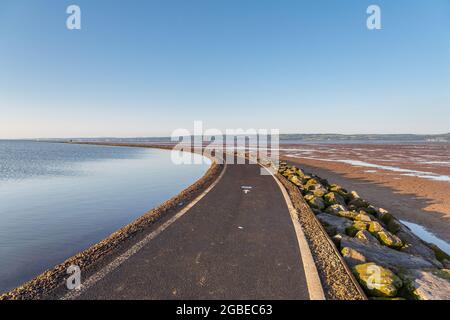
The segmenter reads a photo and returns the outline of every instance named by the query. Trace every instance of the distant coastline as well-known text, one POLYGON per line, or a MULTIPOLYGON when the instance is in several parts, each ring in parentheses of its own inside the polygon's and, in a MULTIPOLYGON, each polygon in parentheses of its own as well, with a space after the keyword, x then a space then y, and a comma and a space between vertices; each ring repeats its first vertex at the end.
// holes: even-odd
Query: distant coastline
MULTIPOLYGON (((312 143, 378 143, 384 144, 397 143, 450 143, 450 133, 438 134, 335 134, 332 133, 328 134, 280 134, 280 144, 294 144, 299 143, 303 144, 312 143)), ((28 140, 48 142, 100 142, 123 143, 145 143, 174 144, 170 137, 150 137, 131 137, 127 138, 115 137, 103 137, 81 138, 77 137, 67 138, 47 138, 25 139, 16 139, 19 140, 28 140)), ((12 139, 0 139, 1 140, 14 140, 12 139)))

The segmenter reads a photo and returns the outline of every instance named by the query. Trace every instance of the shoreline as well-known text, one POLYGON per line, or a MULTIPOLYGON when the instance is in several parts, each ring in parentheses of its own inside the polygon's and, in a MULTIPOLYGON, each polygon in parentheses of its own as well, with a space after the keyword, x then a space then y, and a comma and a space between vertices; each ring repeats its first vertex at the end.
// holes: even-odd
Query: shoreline
MULTIPOLYGON (((16 300, 43 299, 59 287, 65 283, 65 279, 67 275, 66 271, 69 266, 74 265, 79 266, 82 272, 87 271, 97 263, 111 255, 132 240, 142 235, 150 227, 181 210, 206 189, 218 178, 223 170, 224 165, 219 164, 211 157, 212 164, 201 178, 173 197, 156 207, 151 209, 133 221, 114 232, 107 237, 81 252, 67 259, 63 262, 41 273, 41 274, 8 292, 0 293, 0 300, 16 300)), ((90 144, 95 145, 150 148, 171 150, 173 146, 165 146, 138 144, 124 144, 92 143, 73 143, 76 144, 90 144)))

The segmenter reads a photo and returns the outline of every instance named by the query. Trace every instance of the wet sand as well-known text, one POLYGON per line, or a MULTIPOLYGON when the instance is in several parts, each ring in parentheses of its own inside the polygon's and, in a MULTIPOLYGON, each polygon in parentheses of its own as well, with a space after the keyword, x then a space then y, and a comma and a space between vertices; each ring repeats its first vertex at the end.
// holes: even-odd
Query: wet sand
POLYGON ((351 190, 355 190, 362 196, 375 205, 387 209, 401 219, 421 225, 450 244, 450 144, 391 145, 357 144, 322 144, 320 145, 282 145, 280 154, 282 159, 296 164, 308 171, 319 175, 333 183, 337 183, 351 190))

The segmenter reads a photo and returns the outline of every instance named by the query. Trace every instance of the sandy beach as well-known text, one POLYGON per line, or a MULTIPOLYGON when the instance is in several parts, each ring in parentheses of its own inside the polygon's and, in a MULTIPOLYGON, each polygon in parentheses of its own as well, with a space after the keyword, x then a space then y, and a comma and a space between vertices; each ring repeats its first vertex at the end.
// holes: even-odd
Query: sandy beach
POLYGON ((387 209, 403 220, 421 225, 434 234, 449 243, 450 235, 450 145, 446 144, 328 144, 311 145, 283 145, 281 153, 282 159, 295 163, 308 171, 319 175, 348 189, 357 190, 360 195, 376 205, 387 209))

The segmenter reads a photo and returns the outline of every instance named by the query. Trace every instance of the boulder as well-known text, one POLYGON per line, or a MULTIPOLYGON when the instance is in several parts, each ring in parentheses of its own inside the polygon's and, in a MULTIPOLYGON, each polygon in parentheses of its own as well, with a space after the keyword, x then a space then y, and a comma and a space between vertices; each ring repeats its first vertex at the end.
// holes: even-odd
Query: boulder
POLYGON ((374 220, 373 219, 372 217, 371 217, 363 211, 361 210, 359 214, 357 214, 356 218, 355 216, 355 220, 362 221, 368 223, 374 220))
POLYGON ((366 263, 357 265, 352 268, 356 278, 359 282, 371 296, 380 297, 396 297, 398 290, 402 287, 403 283, 401 279, 390 270, 382 267, 373 263, 366 263))
POLYGON ((367 224, 367 223, 360 221, 354 221, 352 225, 346 228, 346 234, 352 237, 356 235, 358 231, 362 230, 366 230, 368 225, 367 224))
POLYGON ((335 215, 342 217, 349 218, 347 219, 355 220, 357 215, 359 215, 356 212, 352 211, 340 211, 335 215))
POLYGON ((359 194, 355 191, 351 191, 350 194, 350 198, 351 200, 355 199, 359 199, 360 198, 359 194))
POLYGON ((388 223, 393 217, 388 211, 382 208, 378 208, 376 216, 377 218, 386 223, 388 223))
POLYGON ((442 269, 443 270, 435 269, 429 269, 427 270, 408 270, 401 274, 400 275, 404 282, 403 295, 409 298, 421 300, 450 300, 450 270, 442 269))
POLYGON ((398 233, 401 229, 401 223, 396 219, 394 218, 387 222, 387 223, 386 227, 388 231, 394 234, 398 233))
POLYGON ((399 249, 403 246, 403 244, 400 238, 386 230, 381 231, 377 232, 377 238, 379 239, 380 243, 384 245, 392 248, 399 249))
POLYGON ((310 190, 307 192, 317 197, 323 197, 327 192, 327 190, 325 189, 319 188, 314 190, 310 190))
POLYGON ((292 177, 288 180, 290 181, 297 186, 301 186, 303 185, 302 182, 298 176, 294 175, 295 176, 290 176, 292 177))
POLYGON ((421 257, 412 255, 404 252, 391 249, 391 248, 374 243, 355 238, 352 238, 344 236, 341 240, 341 248, 347 247, 355 250, 362 254, 368 260, 386 268, 388 268, 396 272, 402 269, 410 269, 433 268, 433 264, 421 257))
POLYGON ((342 234, 340 233, 338 233, 331 237, 331 238, 333 242, 337 248, 340 248, 340 242, 342 238, 342 234))
MULTIPOLYGON (((320 184, 315 184, 313 185, 309 185, 309 187, 307 187, 307 191, 308 190, 314 194, 319 196, 321 197, 327 193, 328 192, 327 189, 320 184)), ((306 186, 305 187, 306 189, 306 186)))
POLYGON ((319 183, 316 179, 312 178, 308 180, 305 184, 305 188, 308 189, 312 186, 317 185, 319 185, 319 183))
POLYGON ((378 212, 378 208, 374 207, 376 206, 370 205, 368 207, 364 209, 364 211, 372 215, 377 216, 378 212))
POLYGON ((288 176, 293 175, 293 173, 290 169, 285 169, 282 173, 283 176, 286 177, 290 177, 288 176))
POLYGON ((332 214, 336 214, 340 212, 341 211, 347 211, 347 208, 343 205, 337 204, 336 204, 329 206, 325 211, 328 213, 332 214))
POLYGON ((345 248, 342 248, 341 253, 344 259, 348 265, 352 267, 357 265, 366 263, 366 257, 359 252, 353 249, 347 247, 343 247, 345 248))
POLYGON ((349 206, 352 206, 358 209, 363 208, 367 208, 369 205, 366 201, 362 199, 356 191, 352 191, 349 196, 349 206))
POLYGON ((343 197, 337 193, 331 192, 325 194, 324 197, 325 202, 327 206, 336 205, 340 205, 345 206, 345 201, 343 197))
POLYGON ((449 261, 450 261, 450 256, 447 254, 437 246, 434 244, 430 244, 430 247, 433 251, 437 259, 438 260, 442 262, 449 261))
POLYGON ((303 176, 302 177, 304 184, 308 183, 306 182, 308 181, 313 178, 309 175, 306 174, 303 176))
POLYGON ((314 178, 319 181, 320 184, 324 186, 324 187, 328 189, 328 188, 330 185, 327 179, 322 178, 317 176, 314 177, 314 178))
POLYGON ((327 232, 330 236, 341 233, 345 233, 346 228, 350 226, 353 223, 347 219, 338 217, 326 213, 323 213, 316 215, 317 218, 324 227, 327 232))
POLYGON ((332 192, 337 192, 343 189, 341 188, 343 187, 341 187, 336 184, 332 184, 329 186, 329 190, 332 192))
POLYGON ((376 221, 371 221, 373 222, 369 222, 369 224, 368 228, 369 232, 375 235, 379 232, 384 230, 383 226, 378 222, 376 221))
POLYGON ((322 210, 325 208, 325 204, 322 198, 321 198, 310 194, 305 196, 305 199, 311 207, 315 209, 322 210))
POLYGON ((379 242, 376 237, 371 234, 371 233, 366 230, 361 230, 357 232, 355 236, 356 238, 367 241, 372 243, 379 244, 379 242))
POLYGON ((396 235, 401 239, 404 244, 401 251, 411 254, 421 256, 432 263, 436 268, 442 268, 443 266, 441 262, 436 259, 435 253, 430 246, 429 246, 405 226, 401 224, 401 229, 396 235))
POLYGON ((340 186, 336 184, 331 184, 329 187, 329 191, 337 193, 344 197, 346 200, 349 199, 350 199, 350 195, 347 190, 340 186))
POLYGON ((349 206, 353 206, 357 209, 366 208, 369 204, 364 200, 360 198, 356 198, 354 199, 349 201, 349 206))

